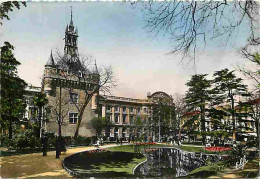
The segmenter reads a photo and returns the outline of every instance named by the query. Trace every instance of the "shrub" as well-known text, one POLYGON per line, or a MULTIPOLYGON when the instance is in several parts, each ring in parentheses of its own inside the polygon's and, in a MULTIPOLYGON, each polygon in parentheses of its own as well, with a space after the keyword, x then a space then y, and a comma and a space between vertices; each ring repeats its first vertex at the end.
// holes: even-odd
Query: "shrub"
POLYGON ((96 137, 92 138, 94 137, 88 137, 78 136, 75 140, 74 138, 75 142, 75 145, 78 146, 89 146, 91 142, 91 141, 95 141, 96 139, 96 137))
POLYGON ((6 136, 1 136, 1 146, 6 147, 12 146, 13 144, 12 143, 13 141, 8 138, 10 137, 6 136))
POLYGON ((27 148, 33 149, 41 147, 41 143, 40 139, 36 137, 35 131, 32 129, 27 129, 25 130, 21 130, 17 131, 17 132, 10 141, 6 142, 8 146, 6 146, 10 149, 16 149, 21 150, 27 148))
POLYGON ((48 147, 49 148, 55 148, 56 144, 56 137, 54 133, 45 133, 46 137, 47 135, 48 141, 47 143, 48 147))

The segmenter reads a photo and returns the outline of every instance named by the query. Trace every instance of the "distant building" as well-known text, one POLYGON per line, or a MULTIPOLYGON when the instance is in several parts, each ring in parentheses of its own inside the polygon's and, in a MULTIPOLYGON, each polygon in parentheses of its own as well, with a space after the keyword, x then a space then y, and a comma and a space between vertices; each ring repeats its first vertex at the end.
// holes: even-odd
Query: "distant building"
MULTIPOLYGON (((146 99, 136 99, 123 97, 111 96, 100 96, 99 103, 99 115, 103 117, 109 118, 113 125, 109 130, 104 131, 104 135, 112 140, 114 140, 119 137, 121 137, 125 140, 132 136, 137 137, 143 137, 148 139, 146 140, 154 140, 152 139, 158 140, 160 135, 158 130, 160 126, 157 122, 156 125, 152 125, 153 121, 157 116, 155 116, 155 107, 158 107, 159 104, 157 103, 158 99, 166 99, 168 100, 167 104, 163 104, 169 106, 169 114, 170 112, 169 121, 169 126, 174 127, 173 122, 175 118, 175 109, 172 97, 167 94, 163 92, 156 92, 151 95, 149 92, 146 99), (140 118, 142 122, 142 125, 138 127, 134 127, 136 122, 140 118)), ((160 136, 163 137, 163 135, 160 136)))
POLYGON ((29 83, 25 90, 25 97, 26 107, 25 112, 23 116, 23 121, 28 121, 32 123, 33 122, 37 121, 38 117, 38 107, 34 105, 33 98, 35 95, 41 92, 41 87, 36 87, 30 84, 29 83))

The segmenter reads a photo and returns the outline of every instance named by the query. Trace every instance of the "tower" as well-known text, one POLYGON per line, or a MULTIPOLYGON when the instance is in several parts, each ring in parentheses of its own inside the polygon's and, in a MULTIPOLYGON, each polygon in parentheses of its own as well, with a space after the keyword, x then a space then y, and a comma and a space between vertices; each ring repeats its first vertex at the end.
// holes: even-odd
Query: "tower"
POLYGON ((73 61, 76 61, 78 54, 77 40, 78 36, 78 32, 77 27, 75 30, 72 17, 72 6, 71 8, 71 17, 70 24, 66 26, 65 34, 65 38, 64 55, 66 55, 68 58, 69 59, 73 61))

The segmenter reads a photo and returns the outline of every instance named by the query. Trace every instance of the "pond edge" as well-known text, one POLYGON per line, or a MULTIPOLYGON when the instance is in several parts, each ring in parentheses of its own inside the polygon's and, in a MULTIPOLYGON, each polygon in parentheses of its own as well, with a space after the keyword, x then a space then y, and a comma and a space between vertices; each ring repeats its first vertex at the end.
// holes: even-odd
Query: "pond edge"
POLYGON ((146 157, 146 160, 142 162, 141 162, 135 166, 132 172, 133 176, 134 174, 134 173, 137 167, 146 162, 147 162, 148 159, 146 157))

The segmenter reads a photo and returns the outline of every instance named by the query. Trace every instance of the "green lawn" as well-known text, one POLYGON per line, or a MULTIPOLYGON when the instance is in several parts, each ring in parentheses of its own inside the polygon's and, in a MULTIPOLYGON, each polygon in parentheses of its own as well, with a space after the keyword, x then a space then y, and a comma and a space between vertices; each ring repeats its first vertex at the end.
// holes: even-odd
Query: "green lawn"
MULTIPOLYGON (((132 145, 121 145, 123 146, 119 146, 108 148, 106 149, 112 151, 116 151, 127 152, 134 153, 134 146, 132 145)), ((145 147, 147 148, 151 147, 150 148, 162 147, 164 147, 162 146, 167 147, 167 145, 161 144, 154 144, 150 145, 146 145, 145 147)), ((144 147, 143 145, 139 146, 138 147, 138 148, 143 149, 144 147)))
POLYGON ((243 170, 238 171, 238 174, 244 178, 256 178, 258 176, 258 172, 260 159, 254 159, 256 160, 252 160, 248 162, 245 166, 243 170))
POLYGON ((188 146, 181 146, 180 148, 183 150, 190 152, 203 152, 204 151, 204 147, 200 147, 188 146))
MULTIPOLYGON (((100 152, 96 153, 84 152, 79 153, 66 158, 65 165, 68 168, 73 171, 80 173, 82 177, 121 177, 133 177, 132 173, 134 168, 140 163, 146 160, 146 159, 142 154, 134 152, 134 145, 121 145, 105 149, 109 152, 100 152)), ((159 144, 154 144, 152 145, 146 145, 145 148, 154 148, 163 146, 167 145, 159 144)), ((139 151, 145 147, 142 145, 138 145, 139 151)))
POLYGON ((103 163, 96 165, 97 164, 90 165, 94 168, 88 171, 90 174, 97 173, 108 175, 113 174, 110 176, 131 176, 134 168, 140 163, 146 160, 146 158, 145 157, 140 155, 139 156, 135 155, 137 156, 133 156, 133 157, 130 161, 126 162, 115 161, 104 163, 103 163))
POLYGON ((222 168, 223 165, 224 167, 224 163, 223 161, 219 161, 221 162, 212 163, 205 166, 200 167, 190 172, 188 176, 197 177, 206 177, 216 174, 218 170, 222 168))

